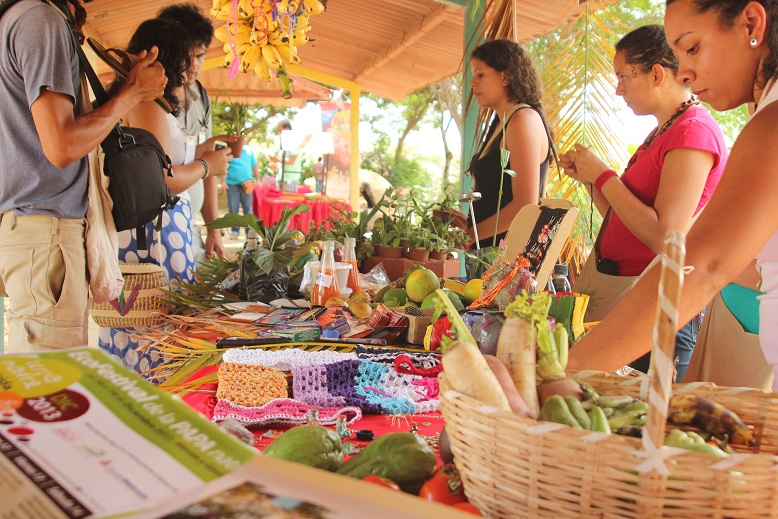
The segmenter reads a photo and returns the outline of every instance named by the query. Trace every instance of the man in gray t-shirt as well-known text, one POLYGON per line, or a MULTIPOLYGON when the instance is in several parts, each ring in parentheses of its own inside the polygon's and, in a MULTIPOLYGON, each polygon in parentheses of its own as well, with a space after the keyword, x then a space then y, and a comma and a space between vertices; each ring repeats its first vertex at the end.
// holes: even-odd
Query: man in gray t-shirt
POLYGON ((31 352, 87 345, 87 284, 85 254, 85 222, 88 169, 86 155, 101 142, 124 113, 141 101, 151 100, 162 95, 167 80, 162 66, 156 62, 157 49, 145 55, 133 69, 127 84, 106 104, 87 114, 82 113, 79 62, 75 39, 62 13, 71 13, 77 31, 84 24, 86 14, 79 0, 53 0, 59 9, 38 0, 0 0, 0 129, 0 257, 0 296, 10 297, 10 308, 8 313, 9 337, 5 352, 31 352))

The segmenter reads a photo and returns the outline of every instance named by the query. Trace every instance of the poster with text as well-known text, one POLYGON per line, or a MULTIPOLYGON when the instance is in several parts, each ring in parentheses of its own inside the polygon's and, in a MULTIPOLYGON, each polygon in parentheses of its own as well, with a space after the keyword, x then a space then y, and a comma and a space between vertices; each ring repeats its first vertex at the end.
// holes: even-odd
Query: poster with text
POLYGON ((116 363, 98 349, 80 349, 36 354, 0 355, 0 519, 105 517, 146 509, 181 492, 194 491, 238 468, 257 453, 174 397, 116 363))
POLYGON ((331 197, 349 200, 350 194, 350 168, 351 152, 350 148, 351 136, 351 103, 322 101, 320 105, 322 120, 322 130, 331 133, 334 141, 334 153, 326 156, 326 194, 331 197))

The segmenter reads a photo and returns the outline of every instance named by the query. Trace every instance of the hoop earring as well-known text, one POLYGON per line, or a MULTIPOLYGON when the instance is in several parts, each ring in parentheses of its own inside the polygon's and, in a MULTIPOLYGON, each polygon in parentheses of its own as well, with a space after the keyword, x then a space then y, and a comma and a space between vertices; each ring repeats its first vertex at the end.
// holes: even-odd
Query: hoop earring
POLYGON ((750 38, 749 45, 753 48, 755 48, 758 44, 759 43, 757 39, 756 38, 752 38, 751 40, 750 38))

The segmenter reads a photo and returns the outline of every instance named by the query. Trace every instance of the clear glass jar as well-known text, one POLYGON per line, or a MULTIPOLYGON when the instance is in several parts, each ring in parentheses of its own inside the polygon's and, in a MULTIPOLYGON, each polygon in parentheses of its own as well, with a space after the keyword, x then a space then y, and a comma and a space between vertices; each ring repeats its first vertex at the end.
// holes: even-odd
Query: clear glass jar
POLYGON ((570 283, 568 279, 568 266, 564 264, 556 264, 552 276, 552 282, 556 293, 569 293, 572 291, 570 283))

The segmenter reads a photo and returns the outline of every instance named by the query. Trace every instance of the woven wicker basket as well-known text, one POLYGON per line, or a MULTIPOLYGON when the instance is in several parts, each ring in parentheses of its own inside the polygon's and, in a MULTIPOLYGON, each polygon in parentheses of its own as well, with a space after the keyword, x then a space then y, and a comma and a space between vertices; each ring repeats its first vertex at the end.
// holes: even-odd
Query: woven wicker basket
MULTIPOLYGON (((644 439, 584 431, 557 424, 536 421, 485 405, 452 389, 445 375, 441 375, 441 404, 452 449, 469 498, 487 517, 609 518, 755 518, 778 517, 778 399, 775 394, 744 388, 721 388, 711 384, 681 384, 671 387, 675 393, 689 392, 718 402, 736 412, 753 430, 756 445, 728 458, 718 458, 693 451, 658 449, 662 441, 670 389, 663 396, 657 374, 652 365, 652 377, 622 377, 590 372, 580 372, 574 376, 584 379, 603 394, 627 394, 645 398, 651 393, 644 439), (663 476, 658 470, 663 466, 668 470, 663 476)), ((665 351, 673 345, 667 337, 659 342, 665 351)), ((669 293, 663 279, 664 294, 669 293)), ((662 325, 665 331, 675 329, 662 325)), ((680 292, 680 279, 676 288, 680 292)))
POLYGON ((95 322, 102 327, 124 328, 153 326, 162 323, 168 310, 168 305, 164 303, 164 294, 161 289, 168 289, 168 281, 167 274, 163 267, 155 264, 147 264, 121 263, 120 268, 125 281, 124 290, 124 297, 127 302, 135 286, 140 284, 140 290, 135 301, 127 314, 123 316, 109 303, 96 304, 91 300, 90 305, 90 312, 95 322))

